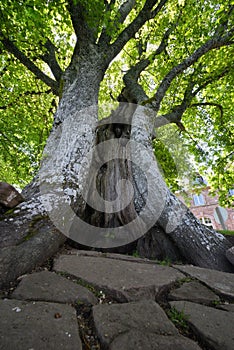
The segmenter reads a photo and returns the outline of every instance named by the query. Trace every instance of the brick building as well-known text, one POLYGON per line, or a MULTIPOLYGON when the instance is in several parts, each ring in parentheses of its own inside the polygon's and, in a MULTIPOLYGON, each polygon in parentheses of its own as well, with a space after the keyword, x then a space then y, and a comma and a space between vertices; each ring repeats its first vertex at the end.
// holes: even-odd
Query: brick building
MULTIPOLYGON (((234 231, 234 209, 228 208, 223 208, 219 206, 218 200, 218 196, 213 197, 209 195, 209 186, 205 187, 200 194, 192 194, 191 197, 190 205, 188 205, 190 209, 197 218, 204 224, 213 228, 217 230, 230 230, 234 231)), ((234 190, 230 190, 230 195, 234 195, 234 190)), ((179 195, 177 196, 184 202, 183 198, 179 195)))

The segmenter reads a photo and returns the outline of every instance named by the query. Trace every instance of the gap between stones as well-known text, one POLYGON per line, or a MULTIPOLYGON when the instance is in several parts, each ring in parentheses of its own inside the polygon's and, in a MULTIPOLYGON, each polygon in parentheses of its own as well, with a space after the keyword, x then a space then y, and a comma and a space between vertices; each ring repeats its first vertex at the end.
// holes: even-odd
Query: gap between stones
MULTIPOLYGON (((186 327, 181 327, 178 323, 173 321, 170 313, 172 309, 169 303, 168 295, 173 290, 181 286, 185 283, 191 281, 198 281, 220 297, 220 302, 231 301, 228 297, 221 294, 209 287, 203 282, 183 272, 186 277, 173 283, 162 289, 155 298, 155 302, 159 304, 166 314, 169 319, 174 323, 180 334, 197 342, 200 347, 204 350, 212 350, 204 342, 189 321, 190 320, 184 320, 186 327)), ((84 350, 99 350, 103 349, 97 335, 92 314, 92 306, 83 304, 75 303, 77 304, 69 304, 76 309, 77 317, 78 329, 82 344, 84 350)), ((100 304, 104 304, 123 303, 110 296, 107 289, 100 290, 97 285, 94 285, 76 277, 76 276, 67 273, 55 272, 53 269, 54 260, 61 252, 55 256, 47 260, 41 267, 35 269, 30 273, 33 273, 45 270, 52 271, 90 290, 98 299, 100 304)), ((11 295, 21 281, 22 275, 7 289, 2 291, 2 297, 11 298, 11 295)), ((155 261, 150 261, 146 263, 155 263, 155 261)), ((172 267, 179 271, 179 268, 172 267)))

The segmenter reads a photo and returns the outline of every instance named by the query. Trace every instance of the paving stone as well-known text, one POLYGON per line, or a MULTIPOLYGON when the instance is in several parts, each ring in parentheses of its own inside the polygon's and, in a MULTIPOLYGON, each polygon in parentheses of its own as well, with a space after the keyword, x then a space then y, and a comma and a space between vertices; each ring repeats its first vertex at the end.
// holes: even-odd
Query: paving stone
POLYGON ((201 350, 197 343, 187 338, 180 336, 161 336, 157 334, 151 333, 143 333, 137 330, 132 330, 128 332, 117 336, 111 344, 109 349, 112 350, 201 350))
POLYGON ((17 300, 12 300, 6 299, 0 301, 0 308, 1 312, 0 323, 0 346, 1 350, 54 350, 82 350, 82 345, 79 336, 75 309, 68 305, 48 303, 46 302, 29 302, 17 300))
POLYGON ((190 281, 192 282, 185 283, 179 288, 176 289, 170 292, 169 297, 170 300, 183 300, 195 302, 208 305, 213 303, 215 301, 219 301, 220 299, 215 293, 197 281, 190 281))
POLYGON ((16 299, 50 301, 54 302, 69 303, 83 302, 84 303, 93 305, 97 303, 98 299, 88 289, 52 272, 46 271, 30 274, 22 278, 21 282, 12 294, 12 298, 16 299))
POLYGON ((100 257, 114 259, 127 261, 136 262, 142 263, 155 264, 155 261, 147 259, 148 258, 142 258, 124 254, 113 253, 103 252, 93 251, 89 251, 73 249, 68 253, 72 255, 83 256, 87 256, 100 257))
POLYGON ((232 265, 234 265, 234 246, 233 246, 226 251, 226 255, 227 259, 231 262, 232 265))
POLYGON ((163 310, 157 303, 152 300, 140 300, 142 301, 119 304, 114 304, 110 305, 106 304, 93 306, 93 312, 94 324, 101 342, 103 346, 107 346, 118 336, 131 330, 137 330, 143 333, 152 333, 160 335, 178 335, 178 331, 171 321, 167 317, 163 310))
POLYGON ((224 311, 198 304, 190 302, 182 301, 174 301, 169 304, 174 307, 179 311, 183 313, 188 316, 188 320, 199 336, 205 341, 207 345, 216 350, 234 350, 234 334, 233 330, 234 318, 234 313, 224 311))
POLYGON ((221 305, 217 305, 216 308, 224 310, 230 312, 234 312, 234 304, 219 304, 221 305))
POLYGON ((215 270, 202 268, 189 265, 181 266, 183 265, 173 265, 179 270, 189 275, 198 279, 217 292, 227 296, 231 298, 234 298, 234 274, 225 272, 217 271, 215 270))
POLYGON ((184 275, 175 269, 170 267, 153 264, 149 264, 125 261, 99 257, 93 257, 69 255, 62 255, 54 262, 54 270, 66 272, 75 276, 99 288, 106 292, 112 297, 117 300, 123 302, 134 300, 139 300, 143 298, 149 298, 153 299, 176 281, 184 278, 184 275))

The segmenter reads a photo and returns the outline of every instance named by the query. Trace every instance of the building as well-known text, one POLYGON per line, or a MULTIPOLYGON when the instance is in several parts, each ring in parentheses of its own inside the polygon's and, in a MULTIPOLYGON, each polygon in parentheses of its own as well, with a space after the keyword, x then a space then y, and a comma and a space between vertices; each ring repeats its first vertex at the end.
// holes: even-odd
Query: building
MULTIPOLYGON (((214 196, 209 195, 209 185, 202 190, 200 194, 193 193, 191 196, 190 205, 188 205, 193 214, 205 225, 211 227, 216 230, 229 230, 234 231, 234 209, 230 208, 223 208, 219 206, 218 200, 218 196, 212 197, 214 196)), ((234 190, 229 190, 230 195, 234 195, 234 190)), ((182 201, 184 201, 180 194, 179 197, 182 201)))

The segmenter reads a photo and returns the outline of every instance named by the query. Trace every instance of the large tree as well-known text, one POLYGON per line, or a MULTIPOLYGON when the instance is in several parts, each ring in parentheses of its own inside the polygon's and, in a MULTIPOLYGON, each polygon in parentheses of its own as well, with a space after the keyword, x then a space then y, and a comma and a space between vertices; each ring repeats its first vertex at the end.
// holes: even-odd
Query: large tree
MULTIPOLYGON (((212 0, 201 2, 190 0, 148 0, 144 1, 128 0, 11 1, 3 0, 0 5, 1 27, 0 33, 2 94, 5 100, 0 107, 3 114, 9 117, 1 135, 10 149, 17 148, 24 156, 29 154, 31 165, 44 146, 43 133, 49 133, 38 174, 25 192, 26 202, 21 205, 17 229, 39 215, 48 224, 46 218, 48 214, 54 225, 66 235, 83 245, 104 248, 122 246, 135 241, 141 254, 156 257, 167 255, 173 259, 181 259, 194 264, 228 271, 232 269, 225 256, 225 251, 230 245, 221 235, 202 225, 192 214, 169 190, 154 159, 153 145, 168 156, 168 151, 157 140, 158 130, 165 129, 164 135, 175 133, 176 127, 184 146, 197 151, 197 157, 209 158, 210 167, 222 169, 222 177, 219 184, 228 183, 224 188, 231 187, 233 179, 230 169, 232 149, 230 90, 232 83, 231 69, 233 34, 232 22, 233 6, 227 1, 212 0), (51 132, 47 132, 49 115, 58 103, 51 132), (21 119, 22 131, 17 115, 23 118, 24 113, 28 126, 21 119), (28 134, 31 143, 24 140, 24 134, 28 134), (40 146, 38 151, 33 148, 35 144, 40 146), (38 132, 31 125, 37 125, 38 132), (9 137, 9 131, 14 135, 9 137)), ((182 157, 169 159, 169 166, 178 167, 182 157)), ((49 242, 56 239, 42 230, 44 241, 49 242)), ((52 251, 48 242, 48 255, 52 251)))

